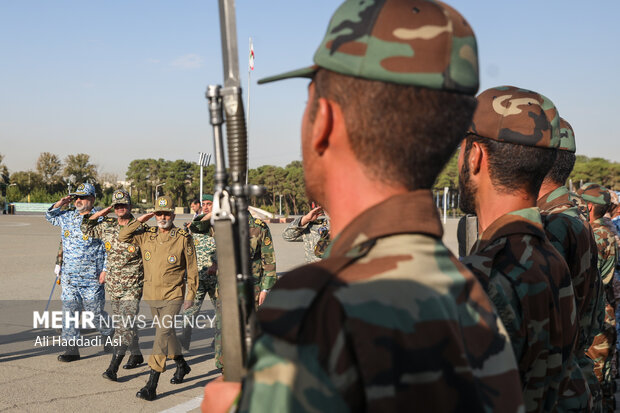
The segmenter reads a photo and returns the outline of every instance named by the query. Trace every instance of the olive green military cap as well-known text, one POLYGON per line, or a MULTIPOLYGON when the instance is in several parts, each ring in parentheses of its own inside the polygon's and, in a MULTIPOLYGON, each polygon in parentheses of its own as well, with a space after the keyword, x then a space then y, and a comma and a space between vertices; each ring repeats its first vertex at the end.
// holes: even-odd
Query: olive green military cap
POLYGON ((500 86, 485 90, 478 97, 478 104, 468 133, 501 142, 507 142, 520 145, 547 148, 558 148, 560 144, 560 118, 559 113, 552 101, 546 97, 536 92, 511 86, 500 86))
POLYGON ((119 204, 125 204, 130 205, 132 204, 130 196, 128 192, 122 189, 115 191, 112 196, 112 206, 119 204))
POLYGON ((478 91, 479 81, 477 43, 471 26, 456 10, 442 2, 433 0, 346 0, 336 11, 332 17, 325 36, 314 56, 314 66, 259 80, 258 84, 295 77, 312 77, 319 67, 342 74, 367 79, 455 92, 473 95, 478 91))
POLYGON ((168 196, 163 195, 157 198, 154 209, 155 212, 161 211, 166 212, 174 212, 174 205, 171 198, 168 196))
POLYGON ((564 118, 560 118, 560 143, 558 149, 563 150, 574 153, 576 152, 576 146, 575 142, 574 131, 572 127, 564 118))
POLYGON ((586 201, 594 204, 605 205, 611 205, 611 197, 608 189, 598 184, 594 183, 586 183, 578 189, 577 193, 586 201))
POLYGON ((203 194, 202 199, 202 201, 213 201, 213 195, 209 194, 203 194))

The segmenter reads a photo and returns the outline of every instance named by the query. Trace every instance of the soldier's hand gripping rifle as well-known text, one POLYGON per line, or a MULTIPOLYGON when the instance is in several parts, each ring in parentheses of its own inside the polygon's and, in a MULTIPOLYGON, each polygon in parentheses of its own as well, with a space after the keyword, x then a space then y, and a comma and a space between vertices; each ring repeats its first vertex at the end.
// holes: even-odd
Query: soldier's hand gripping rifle
POLYGON ((219 299, 221 302, 223 362, 225 366, 225 381, 240 381, 245 373, 245 365, 251 346, 255 328, 253 279, 250 272, 249 231, 248 222, 249 218, 247 197, 260 191, 258 187, 246 185, 247 157, 247 136, 244 110, 241 93, 239 72, 234 0, 219 0, 219 8, 224 74, 224 87, 209 85, 206 94, 209 107, 210 121, 213 126, 215 161, 215 190, 211 222, 214 226, 218 264, 219 299), (222 131, 223 115, 224 108, 230 170, 230 184, 225 164, 222 131))

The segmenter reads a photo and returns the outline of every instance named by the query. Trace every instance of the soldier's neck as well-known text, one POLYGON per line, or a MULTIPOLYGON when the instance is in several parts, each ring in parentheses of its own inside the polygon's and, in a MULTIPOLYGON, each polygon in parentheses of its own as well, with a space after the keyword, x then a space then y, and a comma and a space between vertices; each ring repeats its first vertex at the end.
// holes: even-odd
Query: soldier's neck
POLYGON ((130 221, 130 218, 120 218, 119 216, 118 220, 118 224, 122 226, 128 225, 130 221))
POLYGON ((539 191, 538 198, 539 199, 555 190, 561 186, 563 186, 550 180, 545 179, 543 182, 539 191))
POLYGON ((172 225, 170 227, 165 229, 160 227, 159 227, 158 231, 161 233, 166 234, 170 232, 176 226, 172 225))
POLYGON ((485 191, 478 188, 476 204, 476 214, 478 217, 478 224, 479 234, 481 234, 494 222, 499 218, 511 212, 527 208, 536 207, 537 203, 536 197, 523 191, 499 192, 493 188, 489 188, 485 191))

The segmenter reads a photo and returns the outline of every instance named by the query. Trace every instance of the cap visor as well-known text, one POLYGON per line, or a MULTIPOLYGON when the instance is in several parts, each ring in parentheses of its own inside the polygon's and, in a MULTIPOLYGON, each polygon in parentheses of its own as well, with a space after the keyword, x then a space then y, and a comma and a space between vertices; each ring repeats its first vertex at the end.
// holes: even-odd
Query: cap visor
POLYGON ((302 77, 303 78, 312 78, 315 72, 316 72, 318 68, 317 64, 312 66, 287 72, 277 75, 260 79, 257 83, 259 84, 263 84, 267 83, 286 79, 302 77))

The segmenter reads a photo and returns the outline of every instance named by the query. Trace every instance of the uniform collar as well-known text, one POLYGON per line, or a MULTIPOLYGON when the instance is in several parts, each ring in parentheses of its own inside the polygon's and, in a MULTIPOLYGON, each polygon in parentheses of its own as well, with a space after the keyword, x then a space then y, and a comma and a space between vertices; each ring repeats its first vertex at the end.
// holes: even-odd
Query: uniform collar
POLYGON ((482 233, 478 241, 474 247, 472 254, 482 250, 499 238, 507 237, 513 235, 532 235, 541 238, 545 237, 540 211, 536 206, 524 209, 513 211, 498 218, 482 233))
POLYGON ((417 190, 393 196, 382 202, 366 210, 356 217, 334 240, 330 252, 329 257, 346 255, 371 240, 391 235, 409 233, 425 234, 435 238, 442 238, 443 230, 435 204, 430 190, 417 190))
POLYGON ((574 207, 574 204, 570 200, 568 188, 561 186, 549 192, 539 199, 537 203, 538 208, 542 211, 547 211, 559 206, 565 206, 574 207))

